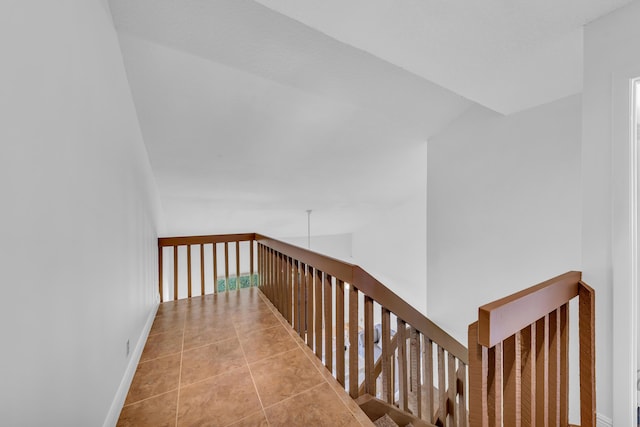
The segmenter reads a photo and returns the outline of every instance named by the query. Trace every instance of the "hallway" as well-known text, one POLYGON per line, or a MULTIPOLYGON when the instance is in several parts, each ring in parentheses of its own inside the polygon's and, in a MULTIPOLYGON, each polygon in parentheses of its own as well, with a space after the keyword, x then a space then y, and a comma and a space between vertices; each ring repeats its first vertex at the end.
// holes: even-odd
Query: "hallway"
POLYGON ((366 416, 256 287, 239 291, 162 303, 159 307, 117 426, 274 426, 299 425, 354 426, 372 425, 366 416))

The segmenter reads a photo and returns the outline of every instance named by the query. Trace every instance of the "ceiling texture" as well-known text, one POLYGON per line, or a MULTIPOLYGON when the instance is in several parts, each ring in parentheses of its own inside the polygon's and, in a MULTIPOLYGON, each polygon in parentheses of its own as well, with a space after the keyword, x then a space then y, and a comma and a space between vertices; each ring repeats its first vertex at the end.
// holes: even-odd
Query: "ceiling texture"
POLYGON ((480 2, 465 0, 321 0, 109 0, 143 136, 160 193, 166 225, 163 235, 177 235, 256 231, 277 236, 307 235, 307 209, 312 209, 312 235, 349 233, 420 191, 426 191, 426 142, 475 103, 501 114, 510 114, 582 91, 582 25, 624 4, 629 0, 487 0, 480 2))

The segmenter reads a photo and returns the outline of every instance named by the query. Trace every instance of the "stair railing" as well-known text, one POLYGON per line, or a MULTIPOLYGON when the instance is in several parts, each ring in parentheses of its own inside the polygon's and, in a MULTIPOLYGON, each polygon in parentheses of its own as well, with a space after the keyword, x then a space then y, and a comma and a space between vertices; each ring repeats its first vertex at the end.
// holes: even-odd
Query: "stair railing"
POLYGON ((430 423, 445 426, 467 426, 467 376, 468 354, 465 347, 360 267, 257 234, 260 288, 307 345, 354 399, 364 394, 375 396, 430 423), (378 319, 380 324, 377 329, 373 319, 378 319))
POLYGON ((550 426, 568 426, 569 352, 569 301, 578 297, 578 308, 580 385, 580 404, 581 426, 586 427, 596 426, 595 384, 595 298, 593 289, 581 281, 581 272, 569 272, 479 308, 478 321, 469 326, 469 399, 470 403, 469 422, 472 427, 541 425, 550 426))

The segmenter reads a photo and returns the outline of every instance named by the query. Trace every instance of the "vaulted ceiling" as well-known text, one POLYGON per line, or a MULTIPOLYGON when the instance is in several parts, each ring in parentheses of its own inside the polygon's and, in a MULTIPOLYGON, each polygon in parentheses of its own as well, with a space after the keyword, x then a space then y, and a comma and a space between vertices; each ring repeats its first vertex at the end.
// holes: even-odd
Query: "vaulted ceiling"
POLYGON ((389 207, 426 188, 426 142, 475 102, 504 115, 582 91, 582 25, 629 1, 623 0, 524 1, 345 0, 110 0, 111 7, 143 135, 161 195, 168 234, 181 234, 256 231, 282 236, 306 234, 306 209, 313 209, 313 234, 349 233, 389 207))

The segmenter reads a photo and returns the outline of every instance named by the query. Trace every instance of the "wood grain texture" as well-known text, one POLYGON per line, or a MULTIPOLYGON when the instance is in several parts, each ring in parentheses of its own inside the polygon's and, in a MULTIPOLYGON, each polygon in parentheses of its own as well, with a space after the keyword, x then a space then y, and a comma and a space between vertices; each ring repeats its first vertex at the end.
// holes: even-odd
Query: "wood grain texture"
POLYGON ((592 288, 580 281, 579 294, 579 336, 580 358, 580 410, 582 427, 595 427, 596 420, 595 353, 595 294, 592 288))
POLYGON ((468 425, 467 400, 467 367, 462 362, 458 361, 459 366, 457 375, 458 379, 458 393, 459 397, 458 412, 458 425, 461 427, 465 427, 468 425))
POLYGON ((381 340, 382 347, 381 362, 382 388, 382 399, 388 403, 393 403, 394 389, 394 385, 392 381, 392 365, 391 338, 390 313, 384 306, 381 310, 381 331, 382 335, 381 340))
POLYGON ((478 343, 478 322, 473 322, 468 328, 469 364, 469 427, 489 427, 488 418, 488 404, 487 400, 488 392, 488 349, 478 343))
POLYGON ((349 288, 349 394, 353 399, 357 398, 359 393, 358 390, 359 387, 358 382, 358 291, 352 284, 349 288))
POLYGON ((569 325, 568 321, 569 311, 569 304, 565 304, 559 308, 559 342, 560 360, 559 367, 560 371, 559 398, 559 425, 564 426, 568 425, 569 402, 569 325))
POLYGON ((336 316, 335 314, 336 322, 336 379, 344 388, 345 384, 345 323, 344 308, 345 310, 344 301, 344 281, 337 279, 336 282, 336 316))
POLYGON ((250 257, 249 263, 250 267, 250 286, 254 286, 254 248, 255 244, 253 239, 249 241, 250 257))
POLYGON ((313 311, 314 301, 314 290, 313 285, 314 275, 313 268, 307 264, 306 277, 306 295, 307 299, 306 310, 306 329, 307 333, 306 338, 307 346, 313 351, 314 335, 313 311))
POLYGON ((438 362, 437 366, 438 382, 438 418, 435 423, 445 425, 447 420, 447 414, 448 410, 447 401, 446 372, 445 353, 445 349, 438 345, 437 350, 438 362))
POLYGON ((201 295, 205 295, 205 274, 204 253, 204 244, 200 244, 200 277, 201 291, 201 295))
POLYGON ((549 367, 548 363, 549 359, 549 316, 547 315, 536 322, 536 375, 535 379, 536 385, 535 405, 536 411, 536 419, 537 425, 548 426, 549 412, 548 398, 549 394, 549 380, 548 382, 549 367))
POLYGON ((293 328, 299 335, 300 333, 300 285, 299 262, 294 259, 292 268, 293 270, 293 313, 292 317, 293 321, 293 328))
POLYGON ((228 291, 229 283, 229 248, 228 243, 230 242, 224 242, 224 255, 225 275, 225 291, 228 291))
MULTIPOLYGON (((213 272, 214 294, 218 294, 218 284, 217 286, 218 279, 217 258, 217 244, 213 242, 212 247, 212 254, 213 272)), ((262 274, 264 274, 264 270, 263 269, 262 274)))
POLYGON ((173 246, 173 262, 174 272, 173 276, 174 282, 174 300, 178 300, 178 250, 177 246, 173 246))
POLYGON ((240 290, 240 241, 236 241, 235 244, 235 248, 236 268, 236 290, 240 290))
POLYGON ((161 247, 172 246, 191 245, 217 243, 253 240, 255 237, 255 233, 241 233, 239 234, 229 234, 213 235, 191 236, 169 237, 162 237, 158 238, 158 245, 161 247))
POLYGON ((556 309, 578 295, 578 284, 581 279, 581 272, 569 272, 483 306, 479 308, 478 318, 479 326, 479 342, 486 347, 490 348, 503 340, 536 321, 546 314, 556 309))
POLYGON ((408 395, 407 372, 407 363, 406 340, 406 323, 401 319, 397 317, 397 330, 396 335, 398 336, 397 343, 397 355, 398 373, 397 371, 399 387, 399 408, 404 411, 408 411, 408 395))
POLYGON ((332 296, 333 292, 332 277, 325 273, 324 280, 324 334, 325 366, 331 373, 333 370, 333 337, 332 304, 332 296))
POLYGON ((536 323, 526 328, 521 331, 520 349, 521 371, 521 412, 522 416, 521 423, 522 427, 536 427, 535 395, 536 393, 535 384, 536 370, 535 357, 535 329, 536 323))
POLYGON ((163 247, 158 247, 158 288, 161 304, 165 300, 164 296, 163 283, 163 247))
POLYGON ((447 374, 448 378, 447 397, 445 405, 448 413, 447 418, 448 420, 447 425, 454 426, 458 426, 457 390, 457 377, 456 358, 451 354, 447 352, 447 374))
POLYGON ((364 385, 364 392, 373 396, 376 396, 375 387, 375 378, 373 377, 374 365, 373 320, 373 300, 365 295, 364 298, 364 366, 365 372, 364 385))
POLYGON ((315 338, 315 355, 321 360, 323 355, 322 346, 322 326, 323 328, 322 319, 323 308, 322 287, 322 282, 323 272, 315 268, 314 286, 315 294, 314 298, 315 304, 314 312, 315 338))
POLYGON ((187 285, 188 297, 191 298, 192 296, 192 274, 191 253, 191 245, 186 245, 187 251, 187 285))
POLYGON ((410 327, 409 332, 409 368, 410 374, 409 389, 409 408, 411 412, 421 418, 422 412, 422 400, 421 396, 422 382, 420 355, 420 335, 414 327, 410 327))
POLYGON ((489 425, 492 426, 502 426, 502 344, 500 343, 488 349, 488 377, 487 381, 488 389, 488 399, 487 397, 489 425))
POLYGON ((426 336, 422 335, 423 344, 422 345, 423 376, 424 376, 423 382, 424 386, 423 401, 423 407, 422 418, 430 423, 434 422, 434 398, 433 375, 433 342, 426 336))
POLYGON ((503 343, 503 393, 504 397, 503 402, 503 418, 505 425, 517 427, 521 427, 521 371, 520 336, 519 332, 514 335, 506 339, 503 343))
POLYGON ((560 397, 559 393, 560 389, 560 339, 559 335, 560 326, 558 316, 558 310, 549 313, 549 370, 548 376, 549 384, 549 427, 559 427, 560 415, 560 397))

